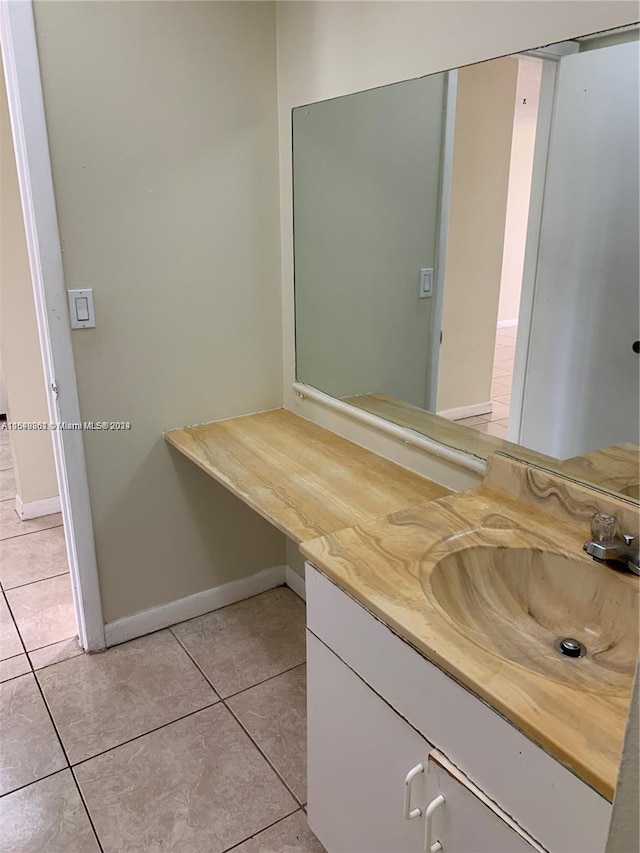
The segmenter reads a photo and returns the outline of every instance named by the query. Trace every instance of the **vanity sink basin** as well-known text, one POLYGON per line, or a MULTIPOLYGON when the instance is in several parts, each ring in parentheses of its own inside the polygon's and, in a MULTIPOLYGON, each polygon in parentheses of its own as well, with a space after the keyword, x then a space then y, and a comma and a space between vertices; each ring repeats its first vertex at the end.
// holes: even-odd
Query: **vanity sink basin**
POLYGON ((423 590, 460 635, 498 657, 550 679, 584 690, 621 694, 629 693, 638 649, 638 582, 606 566, 535 547, 499 547, 494 545, 470 544, 441 555, 435 564, 423 569, 420 578, 423 590))

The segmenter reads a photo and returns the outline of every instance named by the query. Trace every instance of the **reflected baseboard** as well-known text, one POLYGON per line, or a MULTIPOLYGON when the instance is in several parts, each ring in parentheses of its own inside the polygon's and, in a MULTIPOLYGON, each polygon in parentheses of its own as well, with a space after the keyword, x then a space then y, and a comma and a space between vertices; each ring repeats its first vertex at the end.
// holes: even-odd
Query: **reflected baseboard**
POLYGON ((493 413, 493 405, 491 400, 487 401, 467 406, 458 407, 450 409, 437 411, 437 415, 454 421, 493 413))
POLYGON ((28 502, 23 501, 20 495, 16 495, 15 502, 15 510, 22 521, 30 520, 50 515, 56 514, 61 512, 61 504, 60 497, 56 496, 40 500, 28 502))

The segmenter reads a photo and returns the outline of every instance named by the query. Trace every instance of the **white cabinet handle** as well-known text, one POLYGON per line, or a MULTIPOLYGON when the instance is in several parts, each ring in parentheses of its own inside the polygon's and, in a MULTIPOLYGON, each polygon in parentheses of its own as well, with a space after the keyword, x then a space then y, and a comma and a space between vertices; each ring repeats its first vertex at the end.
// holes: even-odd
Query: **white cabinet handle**
POLYGON ((432 829, 432 816, 434 811, 446 801, 443 795, 439 795, 429 804, 425 812, 425 853, 436 853, 443 850, 441 843, 437 841, 433 844, 431 843, 432 829))
POLYGON ((422 815, 422 810, 418 808, 411 809, 411 790, 413 779, 419 774, 424 772, 424 768, 423 764, 418 764, 409 771, 405 777, 404 800, 404 804, 403 815, 406 820, 411 820, 422 815))

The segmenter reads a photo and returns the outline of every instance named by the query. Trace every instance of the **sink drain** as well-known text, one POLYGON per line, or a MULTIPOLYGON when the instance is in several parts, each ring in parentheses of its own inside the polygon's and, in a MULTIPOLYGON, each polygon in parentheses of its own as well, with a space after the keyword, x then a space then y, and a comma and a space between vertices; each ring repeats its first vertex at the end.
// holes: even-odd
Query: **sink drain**
POLYGON ((554 645, 555 649, 565 656, 573 658, 578 658, 584 656, 586 653, 586 647, 578 641, 572 638, 559 638, 554 645))

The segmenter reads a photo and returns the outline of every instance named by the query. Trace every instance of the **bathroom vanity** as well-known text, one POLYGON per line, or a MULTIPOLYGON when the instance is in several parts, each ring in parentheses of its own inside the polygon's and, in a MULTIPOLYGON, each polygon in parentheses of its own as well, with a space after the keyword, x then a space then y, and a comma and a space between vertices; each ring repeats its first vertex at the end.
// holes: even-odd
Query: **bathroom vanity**
POLYGON ((622 532, 638 532, 638 508, 627 500, 603 493, 532 465, 499 455, 490 457, 482 486, 456 494, 285 410, 274 411, 176 430, 164 436, 175 447, 295 541, 306 558, 308 701, 308 824, 331 853, 438 853, 516 853, 542 849, 558 853, 603 853, 607 837, 638 646, 638 577, 592 561, 582 550, 595 512, 616 514, 622 532), (561 654, 561 640, 576 641, 579 658, 561 654))
MULTIPOLYGON (((426 76, 294 106, 292 111, 293 199, 295 280, 288 283, 295 323, 284 348, 292 387, 285 387, 285 409, 169 431, 167 441, 293 540, 305 556, 308 642, 308 813, 310 825, 330 853, 525 853, 603 853, 606 844, 638 650, 638 578, 594 560, 582 550, 596 512, 617 516, 619 541, 629 550, 639 533, 638 279, 637 26, 607 35, 597 34, 426 76), (341 432, 455 488, 477 487, 458 494, 335 434, 341 432)), ((274 568, 268 582, 288 582, 302 595, 302 580, 292 569, 274 568)), ((619 557, 618 538, 589 543, 619 557)))
POLYGON ((328 850, 376 853, 449 850, 458 853, 604 850, 638 644, 638 578, 589 560, 581 551, 585 528, 569 519, 589 515, 594 496, 519 463, 497 460, 495 477, 532 489, 531 502, 524 504, 491 485, 491 465, 487 486, 302 545, 307 562, 309 824, 328 850), (586 654, 578 659, 563 656, 553 642, 564 633, 586 645, 586 654), (555 513, 547 516, 534 505, 542 490, 555 513))
POLYGON ((329 851, 349 851, 422 853, 438 840, 444 849, 465 853, 513 853, 544 849, 533 840, 534 836, 550 850, 603 850, 609 822, 610 804, 529 741, 512 726, 412 648, 309 564, 307 571, 308 643, 308 813, 310 826, 329 851), (442 794, 445 801, 433 812, 431 842, 427 844, 426 809, 442 794))

